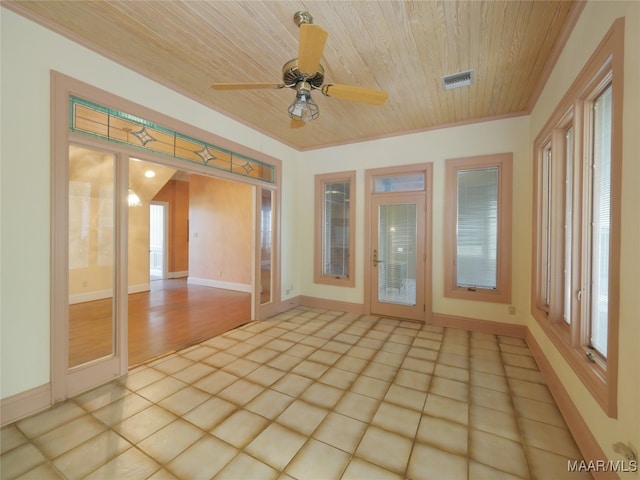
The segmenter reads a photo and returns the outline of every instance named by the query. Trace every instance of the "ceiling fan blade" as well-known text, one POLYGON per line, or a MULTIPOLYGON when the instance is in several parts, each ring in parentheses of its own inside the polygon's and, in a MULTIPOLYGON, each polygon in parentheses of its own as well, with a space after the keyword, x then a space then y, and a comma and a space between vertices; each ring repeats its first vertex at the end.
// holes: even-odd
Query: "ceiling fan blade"
POLYGON ((385 103, 388 97, 388 93, 385 91, 346 85, 341 85, 327 84, 322 87, 322 92, 325 96, 341 99, 358 102, 366 103, 374 105, 381 105, 385 103))
POLYGON ((301 120, 293 118, 291 118, 290 124, 290 128, 301 128, 305 126, 305 122, 301 120))
POLYGON ((279 89, 284 87, 284 84, 264 83, 215 83, 211 85, 211 89, 218 90, 233 90, 256 89, 279 89))
POLYGON ((299 31, 298 66, 300 71, 304 74, 312 76, 318 71, 320 61, 328 35, 326 31, 317 25, 311 24, 300 24, 299 31))

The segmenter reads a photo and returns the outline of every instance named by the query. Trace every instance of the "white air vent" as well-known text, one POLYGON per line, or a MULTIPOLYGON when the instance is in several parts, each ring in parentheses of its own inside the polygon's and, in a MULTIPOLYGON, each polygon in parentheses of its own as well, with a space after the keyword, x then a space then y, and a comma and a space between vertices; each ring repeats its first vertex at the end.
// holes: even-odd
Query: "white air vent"
POLYGON ((473 78, 473 71, 471 70, 453 74, 442 77, 444 90, 448 90, 465 86, 471 85, 473 78))

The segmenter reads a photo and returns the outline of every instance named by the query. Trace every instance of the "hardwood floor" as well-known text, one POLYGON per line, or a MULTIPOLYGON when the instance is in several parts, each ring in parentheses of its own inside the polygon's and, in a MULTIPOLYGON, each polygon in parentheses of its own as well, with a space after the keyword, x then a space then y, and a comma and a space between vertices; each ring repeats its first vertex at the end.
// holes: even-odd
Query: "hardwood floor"
MULTIPOLYGON (((129 365, 133 366, 212 337, 250 321, 251 317, 251 295, 247 293, 187 284, 186 279, 156 280, 151 282, 151 291, 128 295, 128 340, 129 365)), ((112 299, 69 305, 69 366, 75 366, 112 353, 112 299)))

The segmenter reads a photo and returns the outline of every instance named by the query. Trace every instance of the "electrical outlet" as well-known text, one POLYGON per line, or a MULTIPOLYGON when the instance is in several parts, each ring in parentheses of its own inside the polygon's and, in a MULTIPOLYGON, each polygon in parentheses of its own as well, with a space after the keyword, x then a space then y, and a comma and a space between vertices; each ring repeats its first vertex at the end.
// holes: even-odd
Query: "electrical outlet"
POLYGON ((617 442, 613 444, 613 450, 624 457, 629 461, 638 461, 638 456, 637 451, 630 441, 629 444, 625 444, 622 442, 617 442))
POLYGON ((511 315, 515 315, 516 313, 516 307, 512 305, 511 304, 508 308, 508 313, 511 315))

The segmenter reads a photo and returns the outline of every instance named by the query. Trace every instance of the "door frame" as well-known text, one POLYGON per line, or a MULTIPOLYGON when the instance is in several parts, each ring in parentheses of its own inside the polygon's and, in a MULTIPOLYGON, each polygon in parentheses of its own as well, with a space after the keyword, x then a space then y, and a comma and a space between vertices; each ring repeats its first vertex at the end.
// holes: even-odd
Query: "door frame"
MULTIPOLYGON (((386 193, 375 193, 375 178, 382 176, 391 176, 422 172, 425 176, 425 187, 423 193, 425 202, 424 215, 424 232, 418 232, 418 238, 422 238, 424 242, 423 248, 425 261, 424 270, 424 290, 423 295, 424 299, 423 316, 419 321, 431 323, 432 317, 432 239, 433 163, 423 163, 371 169, 365 170, 365 198, 364 255, 364 308, 367 314, 375 314, 372 310, 372 292, 373 246, 374 242, 372 237, 374 227, 371 220, 374 196, 382 196, 386 193)), ((406 193, 422 193, 414 190, 406 193)), ((390 192, 394 196, 401 192, 390 192)))
MULTIPOLYGON (((281 160, 140 105, 58 72, 51 71, 51 209, 50 343, 50 405, 105 383, 128 372, 127 302, 119 302, 116 306, 117 352, 109 361, 100 360, 76 367, 77 379, 70 378, 68 364, 68 188, 69 145, 74 145, 113 153, 123 165, 118 171, 115 194, 120 204, 116 209, 123 212, 117 222, 121 233, 115 246, 117 259, 126 268, 121 268, 114 287, 122 298, 128 298, 127 277, 128 206, 126 201, 128 180, 128 158, 132 157, 210 177, 220 178, 253 186, 254 204, 257 205, 256 191, 265 188, 274 191, 272 244, 274 262, 272 272, 273 290, 271 303, 260 305, 257 281, 252 283, 252 320, 259 320, 276 312, 281 299, 280 282, 280 229, 282 166, 281 160), (72 94, 155 122, 175 131, 192 135, 196 138, 251 157, 274 168, 275 182, 267 185, 259 179, 243 178, 226 171, 214 171, 209 167, 138 150, 132 147, 72 132, 69 127, 69 98, 72 94)), ((252 253, 254 260, 254 278, 257 271, 257 257, 255 250, 260 235, 255 206, 253 216, 255 226, 252 253)))

